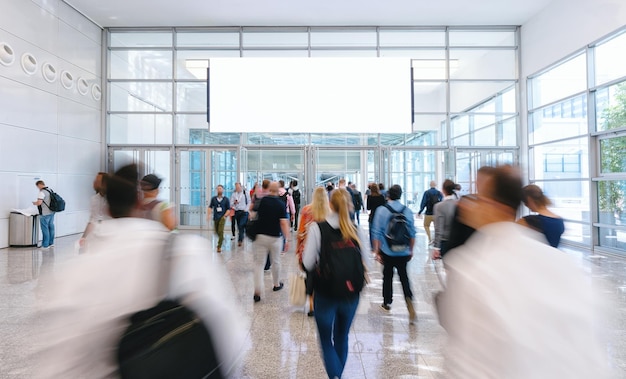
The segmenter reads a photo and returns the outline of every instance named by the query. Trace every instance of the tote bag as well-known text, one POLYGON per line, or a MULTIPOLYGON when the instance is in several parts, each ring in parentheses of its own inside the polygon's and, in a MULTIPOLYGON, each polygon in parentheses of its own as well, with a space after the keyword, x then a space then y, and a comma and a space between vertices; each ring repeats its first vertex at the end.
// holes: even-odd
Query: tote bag
POLYGON ((306 278, 306 273, 293 273, 290 277, 290 285, 289 300, 291 305, 300 307, 305 305, 306 301, 306 286, 305 282, 306 278))

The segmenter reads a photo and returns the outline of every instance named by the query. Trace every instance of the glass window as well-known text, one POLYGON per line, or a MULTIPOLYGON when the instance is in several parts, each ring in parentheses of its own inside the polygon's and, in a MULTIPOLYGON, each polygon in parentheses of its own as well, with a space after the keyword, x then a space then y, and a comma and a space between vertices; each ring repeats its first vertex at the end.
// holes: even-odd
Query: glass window
POLYGON ((453 79, 503 79, 516 80, 516 50, 508 50, 458 49, 450 49, 450 77, 453 79))
POLYGON ((500 140, 497 146, 517 146, 517 118, 513 117, 505 120, 501 123, 502 129, 500 136, 500 140))
POLYGON ((445 82, 419 82, 417 81, 413 83, 413 91, 414 103, 413 108, 414 112, 446 112, 446 89, 445 82))
POLYGON ((397 30, 391 29, 389 30, 380 28, 379 33, 379 43, 381 47, 410 47, 433 46, 445 46, 445 30, 438 31, 410 30, 397 30))
POLYGON ((299 150, 248 150, 247 155, 249 171, 261 171, 266 174, 273 173, 283 172, 287 170, 297 172, 299 172, 303 166, 303 151, 298 149, 299 150))
POLYGON ((242 37, 243 48, 252 47, 299 47, 308 48, 308 34, 305 28, 300 31, 286 31, 282 32, 272 31, 251 31, 245 28, 242 37))
POLYGON ((177 63, 176 61, 177 77, 179 79, 196 79, 207 80, 207 68, 209 67, 211 58, 236 58, 241 56, 239 50, 203 50, 199 51, 193 50, 191 51, 179 50, 176 55, 177 63))
POLYGON ((308 57, 308 50, 305 49, 301 50, 245 50, 241 53, 243 57, 300 57, 304 58, 308 57))
POLYGON ((596 127, 598 131, 609 130, 619 128, 626 127, 626 81, 618 84, 596 91, 596 127))
POLYGON ((506 113, 517 113, 516 92, 516 88, 517 87, 513 86, 500 95, 500 102, 501 112, 506 113))
MULTIPOLYGON (((412 58, 411 63, 413 71, 413 76, 414 80, 435 80, 440 79, 442 80, 446 78, 446 64, 445 51, 441 50, 420 50, 418 51, 405 51, 408 57, 412 58)), ((380 57, 395 56, 391 54, 395 50, 382 50, 381 48, 380 57)), ((395 55, 399 57, 403 55, 395 55)), ((397 54, 398 50, 395 51, 397 54)))
POLYGON ((236 30, 226 30, 218 31, 214 30, 202 32, 178 32, 176 35, 178 47, 198 47, 221 48, 239 48, 239 31, 235 29, 236 30))
POLYGON ((529 137, 529 143, 534 144, 570 137, 578 136, 587 134, 588 127, 586 113, 587 105, 586 94, 574 98, 568 99, 561 102, 536 111, 530 114, 529 137))
POLYGON ((599 215, 599 222, 604 224, 617 225, 626 225, 626 213, 624 212, 626 197, 626 180, 613 180, 609 181, 603 181, 597 182, 599 215))
POLYGON ((260 145, 301 145, 308 144, 309 142, 308 134, 302 133, 246 133, 247 139, 247 144, 260 145))
POLYGON ((137 47, 171 47, 173 39, 171 32, 161 31, 163 32, 147 32, 134 31, 130 32, 110 32, 110 47, 126 47, 130 48, 137 47))
POLYGON ((315 49, 310 51, 311 57, 371 57, 377 57, 377 53, 375 49, 367 50, 362 49, 356 50, 319 50, 315 49))
POLYGON ((549 208, 556 214, 565 219, 584 222, 590 222, 589 185, 589 181, 549 181, 545 182, 537 182, 533 183, 540 187, 551 202, 549 208))
POLYGON ((311 133, 311 145, 334 145, 338 146, 347 145, 361 145, 365 144, 364 137, 366 135, 354 134, 328 133, 311 133))
POLYGON ((532 147, 530 152, 530 156, 532 160, 531 179, 535 180, 566 179, 589 178, 589 164, 581 164, 588 161, 588 137, 583 137, 532 147))
POLYGON ((172 79, 172 51, 166 51, 128 50, 115 50, 110 52, 110 68, 109 77, 113 79, 172 79))
POLYGON ((451 136, 453 145, 462 146, 466 146, 470 145, 470 118, 468 115, 452 116, 451 119, 451 136))
POLYGON ((337 30, 311 29, 311 47, 319 46, 324 47, 338 46, 347 47, 376 47, 376 42, 377 38, 375 29, 365 30, 353 30, 355 29, 337 30))
POLYGON ((208 107, 207 100, 207 82, 176 82, 177 96, 177 103, 176 110, 179 112, 206 112, 208 107))
POLYGON ((585 224, 565 221, 565 230, 561 238, 561 244, 564 241, 568 241, 580 244, 591 245, 591 228, 589 224, 585 224))
POLYGON ((600 142, 600 151, 601 173, 626 173, 626 136, 620 136, 620 137, 601 139, 600 142))
POLYGON ((490 82, 486 81, 482 82, 460 82, 450 81, 450 111, 456 113, 465 112, 471 110, 477 106, 494 97, 513 86, 515 83, 511 81, 506 81, 490 82))
POLYGON ((624 51, 626 51, 626 33, 622 33, 616 37, 599 45, 595 49, 595 75, 596 85, 598 85, 626 76, 626 65, 624 65, 624 51))
POLYGON ((114 144, 168 144, 172 143, 172 119, 171 115, 157 114, 111 114, 109 117, 109 125, 108 129, 109 139, 109 143, 114 144))
POLYGON ((208 134, 209 129, 206 115, 183 115, 176 115, 175 143, 180 144, 205 144, 205 134, 208 134))
POLYGON ((159 82, 114 82, 110 84, 110 111, 135 112, 168 112, 172 110, 172 82, 165 83, 159 82))
POLYGON ((506 46, 516 46, 515 31, 473 31, 451 30, 449 33, 449 42, 450 46, 499 46, 497 47, 506 46))
POLYGON ((490 126, 483 127, 474 131, 473 146, 496 146, 496 125, 488 125, 490 126))
POLYGON ((438 131, 442 126, 442 122, 444 126, 446 122, 446 115, 442 113, 443 114, 418 114, 414 115, 413 132, 423 131, 438 131))
POLYGON ((537 108, 541 106, 586 90, 587 89, 586 54, 581 54, 569 60, 530 80, 530 87, 532 90, 532 103, 529 108, 537 108))

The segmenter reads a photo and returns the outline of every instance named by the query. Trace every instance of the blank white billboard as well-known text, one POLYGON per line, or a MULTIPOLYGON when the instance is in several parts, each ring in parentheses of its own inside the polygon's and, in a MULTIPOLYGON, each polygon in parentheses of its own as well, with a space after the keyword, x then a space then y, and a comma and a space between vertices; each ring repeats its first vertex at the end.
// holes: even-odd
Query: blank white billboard
POLYGON ((209 85, 209 127, 211 132, 277 132, 314 133, 412 133, 412 112, 410 60, 402 58, 217 58, 210 60, 209 85))

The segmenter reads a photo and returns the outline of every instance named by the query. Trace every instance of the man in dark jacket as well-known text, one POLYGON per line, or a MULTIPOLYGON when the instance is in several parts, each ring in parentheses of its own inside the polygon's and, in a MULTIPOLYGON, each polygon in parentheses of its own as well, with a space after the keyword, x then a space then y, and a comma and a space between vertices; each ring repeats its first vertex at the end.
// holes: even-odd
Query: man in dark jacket
POLYGON ((424 227, 428 240, 429 245, 432 244, 432 240, 431 236, 430 227, 434 219, 434 205, 439 202, 442 201, 443 197, 442 193, 436 189, 436 183, 434 180, 430 182, 430 189, 424 192, 423 197, 421 202, 421 206, 418 214, 421 218, 422 211, 423 213, 425 209, 424 224, 423 222, 424 227))

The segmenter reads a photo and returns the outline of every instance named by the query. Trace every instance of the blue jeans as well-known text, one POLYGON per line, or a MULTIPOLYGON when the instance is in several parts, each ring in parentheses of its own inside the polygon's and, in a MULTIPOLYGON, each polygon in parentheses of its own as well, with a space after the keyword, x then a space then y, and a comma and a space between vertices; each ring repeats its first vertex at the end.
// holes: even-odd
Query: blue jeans
POLYGON ((359 296, 347 299, 338 299, 327 297, 316 292, 314 298, 315 319, 316 321, 324 363, 329 378, 337 377, 341 378, 347 359, 349 346, 348 341, 349 330, 356 312, 359 301, 359 296))
POLYGON ((40 226, 42 231, 43 238, 42 243, 42 247, 47 247, 53 244, 55 235, 54 218, 54 213, 47 215, 39 215, 40 222, 40 226))
MULTIPOLYGON (((238 242, 242 242, 245 236, 245 230, 246 224, 248 220, 248 212, 244 211, 235 211, 234 221, 237 225, 238 231, 238 242)), ((234 233, 233 231, 233 235, 234 237, 234 233)), ((234 226, 233 229, 234 231, 234 226)))

